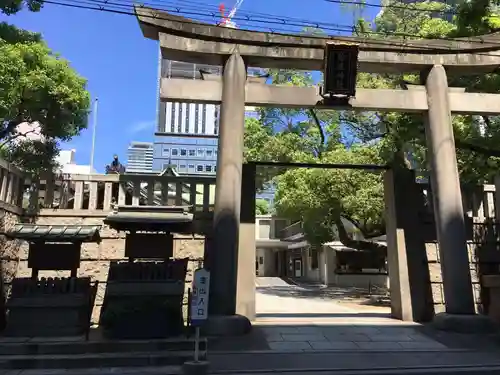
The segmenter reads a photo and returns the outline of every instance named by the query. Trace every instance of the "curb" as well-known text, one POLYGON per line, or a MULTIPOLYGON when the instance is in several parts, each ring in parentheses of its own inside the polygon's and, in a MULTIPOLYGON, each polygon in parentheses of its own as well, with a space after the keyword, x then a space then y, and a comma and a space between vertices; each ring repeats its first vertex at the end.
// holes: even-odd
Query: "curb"
POLYGON ((266 355, 285 354, 328 354, 326 353, 335 354, 341 354, 386 353, 397 354, 399 353, 407 355, 409 353, 455 353, 476 352, 475 350, 456 348, 421 349, 403 349, 384 350, 382 349, 357 349, 353 350, 339 349, 324 349, 318 350, 314 349, 292 350, 259 350, 237 351, 210 351, 208 354, 209 357, 215 357, 221 355, 249 355, 262 354, 266 355))
MULTIPOLYGON (((353 368, 349 369, 343 368, 332 368, 288 369, 255 370, 237 371, 238 375, 252 374, 267 375, 265 374, 308 373, 313 374, 326 372, 332 374, 372 374, 376 375, 403 374, 419 374, 442 373, 472 372, 476 373, 482 371, 495 371, 496 374, 500 369, 500 364, 494 365, 453 365, 431 366, 394 367, 364 368, 353 368)), ((236 371, 228 370, 218 371, 216 370, 211 372, 211 374, 227 374, 229 375, 236 374, 236 371)))

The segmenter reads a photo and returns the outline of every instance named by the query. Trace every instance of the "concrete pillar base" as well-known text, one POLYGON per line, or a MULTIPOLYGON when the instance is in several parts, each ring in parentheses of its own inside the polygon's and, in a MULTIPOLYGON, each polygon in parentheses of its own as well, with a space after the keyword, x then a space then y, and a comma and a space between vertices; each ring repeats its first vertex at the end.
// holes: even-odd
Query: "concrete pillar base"
POLYGON ((183 364, 182 369, 182 374, 185 375, 204 375, 208 374, 209 366, 209 362, 207 361, 188 361, 183 364))
POLYGON ((250 320, 246 317, 241 315, 219 315, 209 316, 202 330, 204 336, 215 337, 240 336, 250 332, 252 327, 250 320))
POLYGON ((432 324, 437 330, 449 331, 461 333, 488 333, 495 332, 498 327, 496 325, 488 316, 477 314, 460 314, 438 313, 434 318, 432 324))

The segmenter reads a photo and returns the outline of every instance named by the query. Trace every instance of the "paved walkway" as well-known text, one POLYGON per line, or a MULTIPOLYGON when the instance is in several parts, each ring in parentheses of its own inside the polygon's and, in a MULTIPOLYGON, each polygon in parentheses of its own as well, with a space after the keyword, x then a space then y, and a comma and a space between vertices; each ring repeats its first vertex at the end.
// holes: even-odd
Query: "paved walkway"
MULTIPOLYGON (((454 374, 500 374, 500 357, 493 341, 484 340, 484 347, 477 348, 477 344, 482 338, 474 336, 436 332, 424 326, 391 319, 387 307, 374 306, 367 298, 348 298, 339 290, 326 290, 313 286, 303 286, 291 285, 279 278, 258 278, 256 299, 258 316, 251 335, 224 340, 217 350, 217 342, 209 342, 209 357, 211 374, 230 375, 261 375, 372 374, 424 374, 429 375, 445 373, 454 374)), ((109 375, 114 374, 179 375, 180 367, 74 369, 70 370, 55 369, 47 370, 0 370, 0 375, 109 375)))
POLYGON ((341 295, 326 293, 317 286, 306 287, 290 284, 278 278, 257 278, 257 287, 256 300, 257 318, 255 328, 263 332, 270 349, 274 351, 311 351, 342 350, 439 351, 448 349, 448 345, 428 335, 428 330, 418 324, 399 321, 390 317, 390 307, 371 306, 369 300, 347 303, 341 295))

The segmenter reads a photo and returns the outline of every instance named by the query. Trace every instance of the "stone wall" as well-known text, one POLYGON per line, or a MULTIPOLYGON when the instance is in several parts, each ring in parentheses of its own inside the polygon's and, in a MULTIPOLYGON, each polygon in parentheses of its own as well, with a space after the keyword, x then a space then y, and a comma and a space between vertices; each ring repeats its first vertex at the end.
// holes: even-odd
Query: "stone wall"
MULTIPOLYGON (((445 312, 445 303, 442 277, 439 253, 439 247, 437 242, 427 242, 426 247, 430 277, 435 313, 445 312)), ((471 278, 475 303, 476 312, 481 312, 482 308, 480 294, 480 284, 476 268, 475 257, 475 245, 469 242, 468 247, 469 259, 471 278)))
MULTIPOLYGON (((0 270, 1 276, 0 293, 2 294, 0 302, 0 329, 3 329, 5 322, 5 309, 4 302, 9 293, 12 280, 16 277, 20 256, 20 250, 22 246, 22 241, 14 240, 9 240, 2 234, 0 237, 0 270)), ((4 233, 11 229, 19 220, 19 216, 18 215, 4 209, 0 209, 0 232, 4 233)))
MULTIPOLYGON (((54 225, 62 224, 71 225, 101 225, 103 226, 100 232, 102 240, 101 244, 90 243, 82 245, 81 260, 81 264, 78 273, 79 277, 90 276, 93 281, 99 281, 98 291, 92 317, 92 323, 97 325, 104 296, 110 261, 121 260, 127 260, 124 256, 125 242, 125 232, 119 233, 103 224, 103 217, 91 217, 87 218, 77 217, 70 217, 44 216, 37 219, 37 224, 54 225)), ((186 281, 186 291, 190 287, 193 274, 193 270, 197 268, 199 262, 203 257, 204 241, 203 237, 197 237, 193 238, 184 236, 175 236, 174 247, 174 258, 184 258, 188 257, 190 259, 186 281)), ((23 243, 20 250, 17 277, 27 277, 31 275, 31 269, 27 267, 28 247, 28 243, 23 243)), ((69 271, 40 271, 40 277, 65 277, 69 276, 69 271)), ((187 303, 187 297, 184 302, 187 303)))

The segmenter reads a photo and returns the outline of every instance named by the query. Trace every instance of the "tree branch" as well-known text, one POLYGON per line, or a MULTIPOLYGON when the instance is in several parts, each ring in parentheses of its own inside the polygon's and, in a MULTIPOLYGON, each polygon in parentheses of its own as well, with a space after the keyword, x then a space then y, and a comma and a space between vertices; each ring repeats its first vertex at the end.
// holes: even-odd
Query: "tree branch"
POLYGON ((318 157, 321 158, 322 154, 326 141, 326 139, 323 128, 322 129, 321 124, 314 110, 313 108, 309 109, 309 112, 315 122, 320 133, 320 140, 321 144, 318 150, 318 157))
POLYGON ((387 246, 374 242, 370 241, 354 240, 350 238, 343 224, 340 215, 334 221, 335 225, 337 226, 339 235, 339 239, 342 244, 347 247, 356 249, 362 251, 379 252, 381 256, 386 256, 387 252, 387 246))
POLYGON ((491 157, 500 157, 500 150, 496 150, 490 149, 489 148, 477 145, 464 141, 458 140, 460 139, 455 138, 455 143, 457 147, 458 148, 471 151, 484 156, 491 157))
MULTIPOLYGON (((35 129, 32 129, 24 133, 22 133, 20 132, 10 137, 0 144, 0 148, 4 147, 7 144, 22 136, 24 137, 31 133, 35 134, 36 133, 35 129)), ((2 139, 1 137, 0 139, 2 139)))

